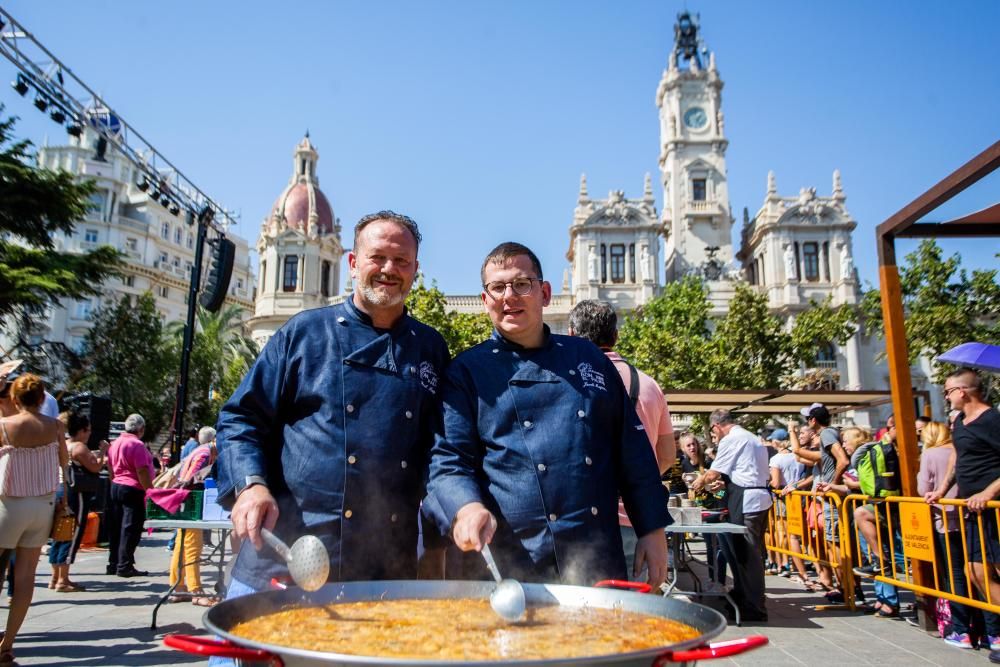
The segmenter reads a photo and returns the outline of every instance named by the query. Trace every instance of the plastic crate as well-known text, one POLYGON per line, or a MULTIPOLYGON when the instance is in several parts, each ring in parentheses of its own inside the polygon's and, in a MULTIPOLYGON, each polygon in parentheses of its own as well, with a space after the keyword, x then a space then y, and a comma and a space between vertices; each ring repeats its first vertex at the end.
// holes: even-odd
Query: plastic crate
POLYGON ((153 519, 200 520, 202 513, 204 491, 199 489, 191 491, 176 513, 170 514, 150 500, 146 499, 146 519, 153 519))

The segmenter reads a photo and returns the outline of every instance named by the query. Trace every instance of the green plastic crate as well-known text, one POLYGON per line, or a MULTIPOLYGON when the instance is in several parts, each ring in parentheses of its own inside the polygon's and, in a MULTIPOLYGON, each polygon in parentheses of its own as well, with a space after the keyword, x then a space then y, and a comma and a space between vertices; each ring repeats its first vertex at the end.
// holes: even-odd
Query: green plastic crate
POLYGON ((204 491, 199 489, 191 491, 176 513, 170 514, 150 500, 146 499, 146 519, 153 519, 200 520, 202 513, 204 491))

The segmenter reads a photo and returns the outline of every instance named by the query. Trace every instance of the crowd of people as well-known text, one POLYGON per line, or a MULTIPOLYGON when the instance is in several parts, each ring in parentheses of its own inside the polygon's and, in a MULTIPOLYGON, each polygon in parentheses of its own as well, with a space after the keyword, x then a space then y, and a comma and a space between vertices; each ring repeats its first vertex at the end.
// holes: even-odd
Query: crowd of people
MULTIPOLYGON (((15 554, 13 598, 0 648, 0 664, 13 661, 13 643, 30 603, 38 557, 64 504, 77 516, 77 533, 50 545, 53 591, 81 592, 69 575, 88 511, 87 485, 105 464, 110 471, 107 574, 127 578, 147 576, 136 566, 135 553, 146 516, 146 499, 187 492, 214 468, 220 504, 230 509, 237 545, 228 599, 267 589, 271 580, 288 575, 284 560, 263 545, 262 527, 289 543, 306 533, 318 536, 331 556, 331 581, 429 577, 488 578, 479 552, 488 543, 503 573, 524 581, 589 585, 600 579, 642 579, 656 589, 667 577, 668 490, 708 498, 746 533, 709 541, 710 564, 717 582, 732 569, 733 599, 744 622, 768 622, 765 572, 794 576, 806 587, 842 601, 845 581, 816 551, 828 554, 840 548, 841 516, 833 502, 804 504, 809 534, 795 534, 787 524, 796 489, 821 495, 862 493, 875 499, 854 509, 850 534, 871 562, 858 564, 860 577, 886 573, 899 554, 880 552, 888 517, 882 498, 900 491, 893 419, 874 437, 861 427, 835 429, 829 409, 818 403, 803 409, 800 418, 758 437, 724 409, 711 413, 707 447, 691 432, 675 440, 668 406, 657 383, 614 352, 618 329, 613 309, 604 302, 585 301, 574 307, 567 336, 552 333, 542 319, 553 293, 536 255, 522 243, 504 242, 486 254, 481 267, 482 303, 495 329, 490 338, 451 359, 441 334, 410 316, 403 305, 417 273, 421 235, 413 219, 384 210, 359 220, 348 261, 355 290, 343 303, 294 315, 269 341, 219 415, 217 428, 190 433, 178 467, 149 452, 143 417, 129 414, 121 436, 92 450, 87 419, 67 414, 61 422, 43 413, 47 395, 40 379, 28 373, 4 385, 0 477, 0 549, 15 554)), ((922 420, 921 484, 938 520, 939 544, 969 555, 969 566, 951 561, 956 590, 987 590, 999 600, 1000 534, 994 513, 985 513, 985 535, 966 530, 968 545, 955 542, 962 513, 939 506, 940 497, 968 498, 968 510, 979 513, 1000 491, 1000 415, 986 403, 977 373, 965 368, 949 376, 944 393, 957 413, 951 426, 922 420)), ((175 543, 171 582, 204 603, 196 557, 202 547, 200 531, 189 531, 175 543)), ((976 620, 968 608, 952 604, 948 643, 971 647, 976 620)), ((871 610, 880 617, 899 616, 896 587, 878 581, 871 610)), ((1000 651, 1000 622, 985 613, 985 643, 1000 651)))

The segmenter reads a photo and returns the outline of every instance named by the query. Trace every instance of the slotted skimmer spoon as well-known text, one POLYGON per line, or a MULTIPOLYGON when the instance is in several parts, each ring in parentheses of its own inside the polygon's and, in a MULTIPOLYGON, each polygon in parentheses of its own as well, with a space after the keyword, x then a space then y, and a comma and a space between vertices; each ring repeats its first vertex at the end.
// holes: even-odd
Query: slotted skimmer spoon
POLYGON ((261 528, 261 535, 270 547, 276 551, 287 563, 291 577, 298 586, 307 591, 316 591, 326 583, 329 575, 329 555, 321 540, 313 535, 305 535, 297 539, 290 548, 279 538, 266 528, 261 528))
POLYGON ((497 586, 491 594, 490 603, 493 610, 502 618, 509 623, 516 623, 524 618, 526 611, 526 599, 524 590, 521 584, 513 579, 502 579, 488 545, 484 545, 481 552, 487 564, 489 570, 497 582, 497 586))

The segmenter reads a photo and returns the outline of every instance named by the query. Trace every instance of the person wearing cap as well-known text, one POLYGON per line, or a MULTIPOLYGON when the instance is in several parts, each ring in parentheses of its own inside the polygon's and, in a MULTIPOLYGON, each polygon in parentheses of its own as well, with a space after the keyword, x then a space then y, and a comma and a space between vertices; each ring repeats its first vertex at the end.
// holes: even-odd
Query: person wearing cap
MULTIPOLYGON (((799 441, 798 434, 799 424, 794 421, 789 421, 788 428, 792 450, 800 459, 813 463, 813 490, 817 490, 817 485, 840 485, 844 472, 850 467, 850 461, 841 443, 837 429, 831 427, 832 415, 823 403, 814 403, 809 406, 801 409, 800 413, 813 433, 817 434, 820 446, 818 450, 805 449, 799 441)), ((831 503, 823 503, 824 520, 822 530, 828 549, 835 549, 838 542, 838 517, 836 509, 831 503)), ((833 571, 831 567, 820 562, 818 568, 821 584, 832 591, 835 587, 833 571)))
MULTIPOLYGON (((806 477, 806 466, 790 451, 789 434, 786 429, 779 428, 770 433, 770 441, 778 453, 769 459, 770 485, 775 494, 785 496, 785 501, 777 503, 776 512, 777 519, 776 536, 780 546, 784 547, 787 543, 792 551, 801 552, 800 536, 786 532, 787 503, 792 502, 801 504, 801 497, 788 496, 789 492, 797 489, 797 484, 806 477)), ((789 558, 784 554, 777 555, 780 576, 790 576, 789 558)), ((802 558, 792 557, 791 561, 803 582, 809 581, 802 558)))
POLYGON ((713 439, 718 442, 718 454, 710 469, 689 485, 697 491, 712 487, 720 482, 725 483, 729 522, 747 527, 746 535, 732 535, 730 540, 723 542, 723 548, 728 550, 727 559, 732 568, 734 584, 731 595, 739 609, 741 620, 749 622, 767 622, 768 614, 766 605, 764 564, 766 553, 764 538, 772 502, 770 493, 768 459, 765 447, 755 435, 736 423, 730 411, 718 408, 709 415, 709 422, 713 439))
MULTIPOLYGON (((568 331, 569 335, 583 338, 595 344, 615 366, 619 373, 652 447, 660 476, 670 469, 676 458, 676 446, 669 409, 662 390, 653 378, 634 367, 613 349, 618 338, 617 315, 612 305, 606 301, 582 300, 574 306, 569 316, 568 331)), ((619 502, 619 522, 629 577, 633 576, 634 552, 638 537, 629 519, 623 503, 619 502)))
POLYGON ((407 315, 405 304, 418 270, 419 227, 411 218, 391 211, 382 211, 362 217, 354 227, 354 246, 347 258, 355 289, 345 302, 296 314, 271 337, 237 389, 221 409, 217 426, 219 504, 231 509, 234 532, 242 541, 227 594, 229 599, 269 588, 272 577, 287 578, 289 569, 280 555, 262 543, 261 528, 268 528, 289 545, 306 533, 320 538, 329 555, 332 581, 415 579, 418 573, 418 515, 426 477, 427 456, 440 423, 441 378, 448 363, 448 347, 439 332, 407 315))

